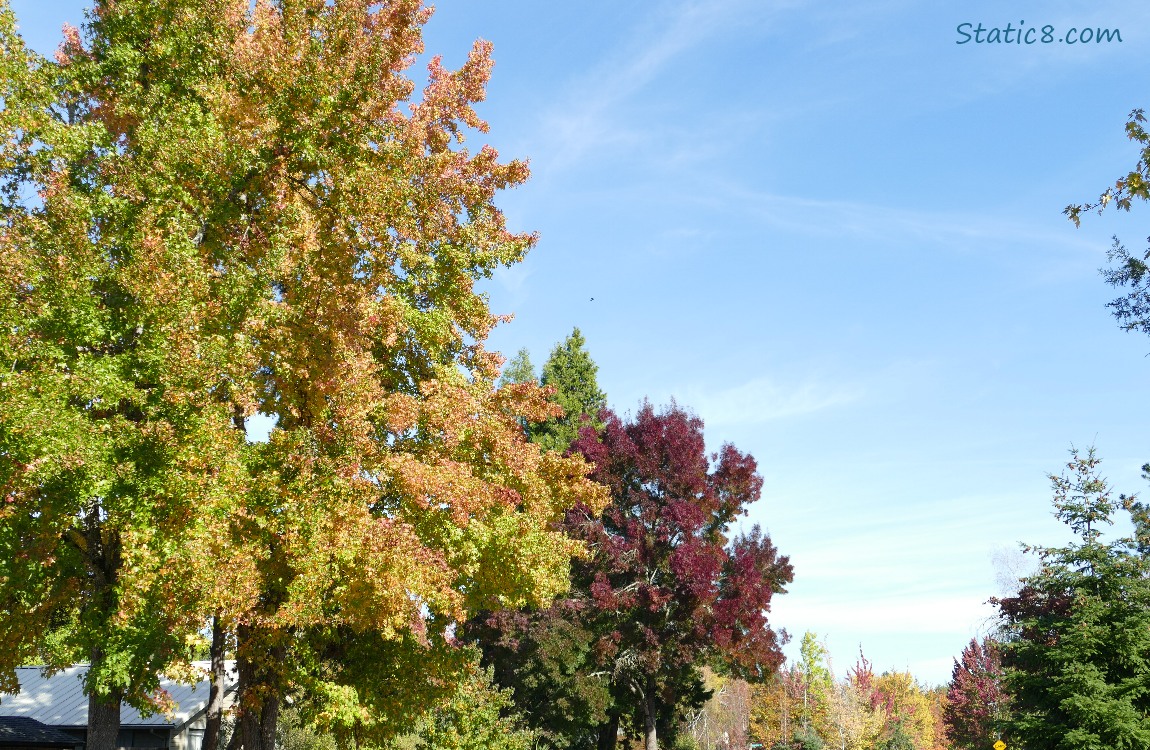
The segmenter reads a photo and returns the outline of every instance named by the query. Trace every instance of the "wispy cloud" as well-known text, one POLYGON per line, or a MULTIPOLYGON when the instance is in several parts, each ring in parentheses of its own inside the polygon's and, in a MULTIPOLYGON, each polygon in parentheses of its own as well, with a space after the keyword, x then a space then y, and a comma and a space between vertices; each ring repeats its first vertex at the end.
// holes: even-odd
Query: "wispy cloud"
MULTIPOLYGON (((556 104, 545 111, 541 128, 545 143, 532 149, 537 163, 551 170, 562 169, 580 161, 588 151, 626 144, 649 138, 651 134, 634 121, 627 122, 615 112, 638 92, 659 78, 674 60, 718 34, 746 26, 749 17, 762 24, 767 13, 761 4, 747 0, 696 0, 679 4, 669 11, 653 15, 642 28, 634 29, 631 42, 615 49, 566 90, 556 104)), ((774 3, 769 15, 804 2, 774 3)))
POLYGON ((735 184, 714 186, 715 201, 735 211, 775 228, 804 234, 840 238, 845 235, 862 239, 906 240, 968 248, 990 243, 996 246, 1015 244, 1030 246, 1036 243, 1098 254, 1100 249, 1095 238, 1074 230, 1067 221, 1064 228, 1059 217, 1056 229, 1027 222, 998 218, 981 213, 923 210, 852 201, 820 199, 761 191, 735 184))
POLYGON ((769 377, 764 376, 724 390, 716 391, 687 390, 683 395, 683 401, 690 404, 709 426, 727 426, 737 424, 756 424, 808 414, 848 404, 861 398, 864 392, 860 385, 836 383, 814 379, 792 384, 785 384, 769 377))
POLYGON ((527 283, 533 274, 532 267, 528 264, 521 263, 508 267, 497 267, 492 274, 494 280, 508 296, 512 307, 519 307, 528 296, 527 283))

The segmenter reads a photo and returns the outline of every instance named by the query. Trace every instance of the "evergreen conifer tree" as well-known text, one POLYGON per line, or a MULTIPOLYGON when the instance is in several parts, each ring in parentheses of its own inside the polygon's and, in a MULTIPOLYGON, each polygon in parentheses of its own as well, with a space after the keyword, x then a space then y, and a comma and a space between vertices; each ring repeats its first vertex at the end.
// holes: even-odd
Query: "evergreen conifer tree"
POLYGON ((1145 508, 1124 496, 1115 501, 1096 468, 1099 461, 1092 450, 1082 457, 1075 452, 1063 476, 1052 477, 1057 515, 1081 540, 1066 547, 1035 549, 1043 564, 1039 572, 1025 579, 1018 595, 998 601, 1003 622, 1002 656, 1006 690, 1011 696, 1011 710, 1005 725, 1007 743, 1037 750, 1073 747, 1087 749, 1150 747, 1150 697, 1145 686, 1150 683, 1150 562, 1144 554, 1144 530, 1138 520, 1145 508), (1112 524, 1112 516, 1120 504, 1135 517, 1135 537, 1103 541, 1099 527, 1112 524))
POLYGON ((598 419, 598 412, 606 407, 606 397, 597 384, 597 366, 585 349, 585 340, 577 326, 563 343, 556 345, 542 370, 541 384, 556 389, 551 399, 563 408, 564 414, 533 426, 530 431, 531 440, 546 449, 561 451, 566 450, 577 437, 587 417, 590 425, 598 429, 602 424, 598 419))

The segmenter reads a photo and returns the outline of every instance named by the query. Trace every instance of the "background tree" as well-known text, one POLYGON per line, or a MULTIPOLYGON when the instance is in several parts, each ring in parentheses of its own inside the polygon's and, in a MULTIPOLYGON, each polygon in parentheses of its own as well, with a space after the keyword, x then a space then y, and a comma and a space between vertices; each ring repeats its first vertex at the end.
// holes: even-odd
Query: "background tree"
POLYGON ((930 700, 925 691, 909 672, 895 672, 891 671, 874 678, 871 690, 871 703, 886 715, 885 725, 881 737, 880 744, 893 750, 901 750, 904 746, 918 750, 925 750, 935 745, 934 729, 935 723, 930 700))
MULTIPOLYGON (((466 625, 464 637, 477 643, 483 651, 483 664, 492 666, 497 684, 510 690, 516 707, 544 746, 562 749, 595 747, 599 742, 599 727, 607 721, 613 702, 606 673, 592 659, 591 647, 596 637, 585 616, 588 610, 585 592, 572 592, 573 596, 542 610, 507 608, 479 614, 466 625)), ((593 426, 596 422, 582 420, 588 408, 596 415, 605 400, 595 381, 597 368, 586 351, 577 328, 565 342, 556 346, 544 370, 551 374, 552 404, 562 403, 576 411, 533 424, 523 421, 530 439, 564 451, 581 426, 593 426), (568 435, 567 442, 560 444, 560 435, 568 435)), ((527 349, 521 349, 504 369, 501 380, 505 387, 534 381, 536 377, 527 349)))
POLYGON ((576 590, 569 596, 542 610, 508 609, 482 614, 468 623, 465 637, 476 641, 483 650, 483 664, 491 666, 497 684, 509 690, 516 710, 536 734, 539 743, 546 748, 582 750, 596 747, 599 741, 599 726, 609 721, 609 712, 614 704, 609 688, 610 682, 604 670, 597 668, 592 650, 597 638, 585 616, 587 605, 576 590))
POLYGON ((1019 595, 998 600, 1002 633, 1002 661, 1011 709, 1004 724, 1006 739, 1034 750, 1068 747, 1088 749, 1147 746, 1150 741, 1150 699, 1144 687, 1150 677, 1150 569, 1142 550, 1144 527, 1136 521, 1142 509, 1129 497, 1121 503, 1135 515, 1135 536, 1103 541, 1101 528, 1111 524, 1119 504, 1097 471, 1099 460, 1092 449, 1084 456, 1074 450, 1063 474, 1051 476, 1056 514, 1079 539, 1066 547, 1040 547, 1034 549, 1042 564, 1040 571, 1024 579, 1019 595))
POLYGON ((990 738, 997 736, 997 725, 1005 709, 1006 698, 1002 685, 1002 670, 997 641, 985 637, 981 642, 973 638, 965 648, 960 659, 955 660, 951 681, 947 691, 947 701, 944 717, 947 735, 954 746, 971 750, 984 747, 990 738))
POLYGON ((395 739, 387 744, 387 750, 416 750, 420 748, 439 750, 533 750, 536 746, 534 733, 525 727, 522 718, 514 709, 510 693, 495 686, 490 671, 479 668, 476 660, 468 669, 447 698, 425 712, 413 732, 395 739))
POLYGON ((543 367, 541 381, 543 386, 555 389, 551 399, 563 409, 563 414, 531 426, 531 439, 548 450, 565 451, 578 436, 580 428, 586 423, 597 430, 601 425, 598 415, 606 406, 606 397, 597 385, 597 367, 584 347, 586 341, 577 327, 561 344, 556 345, 543 367))
POLYGON ((946 686, 936 686, 925 691, 926 696, 928 701, 933 722, 933 732, 934 742, 931 750, 948 750, 953 747, 953 743, 948 739, 944 717, 949 704, 946 686))
POLYGON ((828 652, 824 644, 819 641, 815 633, 808 631, 803 635, 800 645, 800 661, 797 665, 801 675, 803 688, 803 699, 797 718, 804 729, 811 729, 823 738, 831 738, 833 734, 830 712, 830 702, 834 687, 833 676, 827 663, 828 652))
POLYGON ((521 348, 513 358, 504 367, 500 377, 499 383, 501 387, 506 385, 528 383, 538 380, 530 358, 529 349, 521 348))
POLYGON ((0 484, 8 501, 0 534, 13 556, 0 581, 8 611, 4 670, 38 649, 74 656, 87 642, 124 650, 113 659, 93 650, 92 696, 135 699, 170 655, 155 639, 175 640, 213 611, 237 647, 240 701, 236 742, 248 750, 270 749, 283 696, 298 694, 301 719, 347 738, 381 741, 414 716, 465 667, 451 627, 475 609, 545 602, 565 588, 573 543, 556 528, 564 510, 577 502, 599 507, 604 492, 584 479, 585 464, 526 444, 517 417, 543 419, 554 411, 533 386, 494 390, 498 358, 482 346, 496 320, 473 283, 521 257, 535 238, 508 231, 493 197, 528 176, 523 162, 500 162, 493 148, 463 149, 464 136, 487 129, 471 105, 482 99, 491 66, 489 45, 478 42, 460 71, 447 71, 435 57, 417 105, 405 70, 422 50, 421 28, 430 13, 415 0, 382 4, 354 1, 122 0, 97 3, 83 32, 70 31, 54 65, 22 53, 7 19, 4 120, 3 335, 0 484), (248 444, 245 419, 258 411, 276 420, 268 443, 248 444), (151 619, 156 594, 170 585, 177 594, 151 619), (33 572, 31 558, 51 562, 33 572))
POLYGON ((705 750, 747 747, 751 700, 751 685, 745 680, 723 676, 709 669, 704 669, 704 687, 711 695, 701 708, 685 719, 686 732, 682 735, 692 747, 705 750))
MULTIPOLYGON (((710 658, 718 659, 732 674, 758 680, 766 679, 782 662, 778 637, 765 620, 772 596, 793 578, 791 566, 758 528, 728 541, 728 526, 758 498, 762 484, 753 459, 727 444, 708 461, 700 421, 674 405, 659 413, 646 403, 629 423, 606 411, 604 428, 597 434, 587 429, 571 448, 595 464, 592 477, 610 490, 612 501, 602 514, 580 506, 567 515, 566 529, 595 552, 592 558, 573 562, 573 586, 588 593, 589 619, 596 634, 594 657, 611 676, 611 692, 617 708, 629 707, 618 719, 638 721, 647 750, 657 750, 659 725, 675 727, 677 706, 701 698, 701 675, 688 670, 710 658)), ((601 745, 613 747, 614 726, 604 725, 601 745)))
POLYGON ((752 705, 750 719, 750 739, 768 748, 789 743, 796 728, 796 714, 802 703, 804 688, 801 675, 796 666, 792 664, 780 669, 776 674, 764 681, 752 684, 752 705))
POLYGON ((907 672, 889 672, 876 676, 868 660, 860 653, 858 661, 841 680, 830 670, 828 654, 812 632, 804 636, 800 659, 781 671, 777 678, 755 688, 751 714, 751 737, 765 746, 783 750, 817 745, 840 750, 869 750, 910 747, 914 750, 945 750, 949 746, 940 730, 944 692, 940 689, 926 690, 907 672))

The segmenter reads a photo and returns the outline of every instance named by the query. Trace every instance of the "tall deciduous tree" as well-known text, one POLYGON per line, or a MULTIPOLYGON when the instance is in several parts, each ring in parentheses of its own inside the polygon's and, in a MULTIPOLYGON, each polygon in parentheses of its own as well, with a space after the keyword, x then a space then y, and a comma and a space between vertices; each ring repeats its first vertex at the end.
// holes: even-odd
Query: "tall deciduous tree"
MULTIPOLYGON (((487 127, 474 110, 491 71, 490 45, 478 42, 460 70, 449 71, 434 57, 417 103, 406 70, 422 50, 421 27, 431 13, 416 0, 259 0, 99 0, 82 34, 71 29, 54 63, 25 52, 3 7, 3 225, 0 229, 0 378, 0 484, 6 502, 0 521, 4 642, 0 654, 5 672, 34 652, 93 659, 88 689, 108 717, 119 698, 145 701, 157 667, 181 658, 179 644, 212 614, 237 639, 240 703, 236 742, 247 750, 271 749, 279 706, 288 691, 304 691, 303 718, 362 741, 392 733, 446 684, 445 671, 465 667, 453 646, 452 625, 474 609, 545 602, 566 588, 569 557, 578 547, 556 528, 564 510, 577 503, 600 507, 605 494, 584 478, 585 464, 525 443, 517 418, 544 419, 555 411, 533 386, 494 389, 499 358, 482 346, 496 320, 473 283, 523 256, 534 236, 509 232, 493 198, 527 178, 524 162, 502 162, 490 146, 471 153, 461 142, 487 127), (246 418, 258 411, 277 420, 267 444, 245 440, 246 418)), ((104 750, 115 737, 102 730, 88 737, 91 750, 104 750)))
POLYGON ((1099 460, 1091 449, 1085 456, 1074 452, 1063 474, 1051 477, 1056 514, 1079 539, 1066 547, 1036 547, 1042 570, 1024 579, 1019 594, 998 601, 1003 634, 1001 649, 1006 691, 1011 695, 1011 708, 1004 725, 1006 738, 1033 750, 1071 747, 1089 749, 1150 746, 1150 696, 1144 688, 1150 679, 1150 562, 1145 555, 1146 526, 1138 521, 1145 509, 1127 497, 1120 502, 1135 515, 1135 536, 1105 541, 1101 535, 1120 505, 1097 470, 1099 460))
MULTIPOLYGON (((0 605, 0 675, 7 689, 15 688, 13 667, 32 659, 53 668, 88 660, 89 748, 101 750, 115 746, 122 700, 149 710, 166 709, 165 695, 157 693, 159 669, 187 677, 188 642, 204 624, 203 600, 234 606, 244 591, 214 573, 227 535, 223 519, 240 508, 236 488, 243 485, 244 440, 233 427, 233 407, 213 391, 225 362, 219 349, 196 334, 206 320, 201 296, 212 270, 201 262, 188 211, 176 199, 182 176, 169 174, 165 191, 150 168, 159 134, 142 123, 156 113, 155 91, 136 90, 135 118, 111 89, 132 84, 119 78, 100 43, 84 49, 79 31, 69 28, 54 63, 25 49, 6 3, 0 4, 0 42, 3 48, 0 178, 3 183, 0 235, 0 414, 0 605)), ((180 28, 182 67, 211 70, 210 51, 197 46, 211 24, 180 28)), ((174 121, 188 116, 187 110, 168 113, 174 121)))
POLYGON ((996 641, 985 637, 981 642, 973 638, 965 648, 960 659, 955 660, 951 682, 948 688, 944 719, 947 736, 956 747, 972 750, 984 747, 991 738, 996 737, 997 722, 1005 715, 1006 699, 1002 684, 1002 668, 996 641))
MULTIPOLYGON (((725 664, 731 673, 758 680, 770 676, 782 662, 778 638, 766 620, 772 597, 792 580, 792 568, 757 527, 730 540, 729 525, 759 498, 761 483, 754 460, 728 444, 708 460, 700 421, 675 405, 660 412, 645 403, 631 422, 605 411, 605 425, 598 434, 586 429, 572 447, 595 465, 592 476, 610 489, 612 502, 602 514, 581 506, 568 514, 567 529, 595 552, 592 558, 574 562, 574 581, 579 590, 588 592, 589 619, 597 636, 594 646, 595 657, 609 674, 619 721, 637 720, 648 750, 658 748, 658 726, 674 726, 666 714, 698 691, 701 677, 688 670, 711 657, 725 664)), ((614 747, 614 723, 603 726, 601 747, 614 747)))
POLYGON ((585 348, 585 339, 578 328, 574 328, 571 334, 560 344, 556 345, 543 367, 541 381, 542 385, 554 389, 552 400, 563 409, 563 414, 532 426, 531 431, 532 440, 549 449, 560 451, 566 450, 577 437, 582 426, 588 424, 596 428, 602 425, 598 420, 599 411, 606 407, 606 397, 597 384, 597 367, 585 348))

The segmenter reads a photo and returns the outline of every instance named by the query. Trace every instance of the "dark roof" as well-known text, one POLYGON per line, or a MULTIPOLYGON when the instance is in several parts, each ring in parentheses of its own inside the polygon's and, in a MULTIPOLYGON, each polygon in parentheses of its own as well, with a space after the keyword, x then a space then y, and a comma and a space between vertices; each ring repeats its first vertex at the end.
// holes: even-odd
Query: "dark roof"
MULTIPOLYGON (((85 727, 87 723, 88 697, 84 692, 82 680, 88 669, 88 665, 76 665, 46 677, 40 667, 21 667, 16 670, 20 685, 19 694, 0 694, 0 716, 19 716, 31 718, 55 727, 85 727)), ((160 686, 170 694, 178 706, 170 716, 156 715, 145 717, 125 703, 121 708, 121 726, 181 727, 207 706, 210 686, 207 677, 208 662, 196 662, 195 666, 202 670, 202 679, 194 685, 181 684, 165 678, 161 679, 160 686)), ((226 689, 231 692, 237 683, 234 662, 229 661, 227 667, 226 689)))
POLYGON ((73 748, 84 743, 71 736, 28 717, 12 716, 0 716, 0 746, 28 746, 61 747, 73 748))

